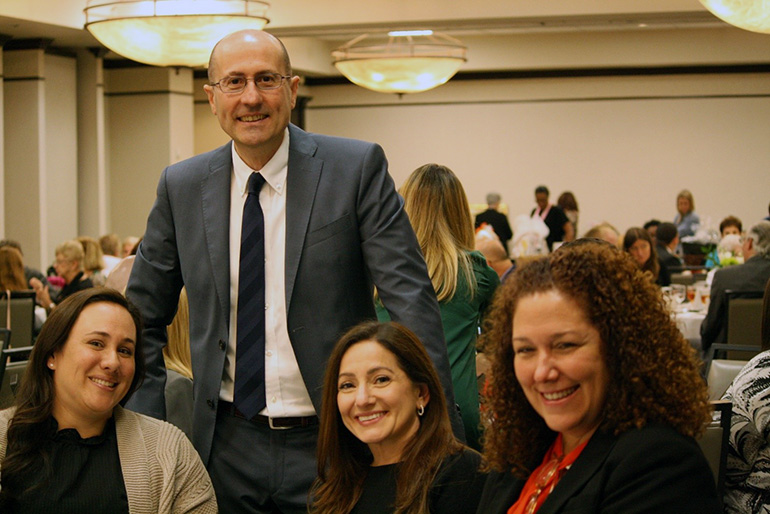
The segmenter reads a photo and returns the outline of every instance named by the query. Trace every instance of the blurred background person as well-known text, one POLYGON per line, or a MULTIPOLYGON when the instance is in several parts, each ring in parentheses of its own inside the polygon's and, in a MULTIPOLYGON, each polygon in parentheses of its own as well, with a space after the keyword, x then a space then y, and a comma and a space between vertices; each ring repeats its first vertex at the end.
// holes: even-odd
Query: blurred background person
POLYGON ((163 349, 163 353, 167 376, 165 389, 166 420, 179 428, 191 439, 192 435, 193 381, 189 332, 189 309, 186 288, 182 287, 180 294, 177 312, 171 324, 167 327, 168 343, 163 349))
POLYGON ((767 394, 770 383, 770 323, 770 280, 764 290, 762 321, 762 352, 750 360, 732 382, 722 399, 732 402, 732 413, 725 483, 726 491, 724 500, 726 513, 766 514, 770 505, 770 399, 767 394))
MULTIPOLYGON (((478 390, 476 368, 476 342, 481 319, 499 282, 497 274, 488 266, 485 258, 480 252, 474 251, 475 239, 466 194, 457 176, 447 167, 436 164, 426 164, 413 172, 399 190, 404 199, 404 207, 419 242, 439 304, 456 400, 460 408, 467 444, 473 448, 479 448, 480 427, 478 390)), ((377 314, 380 321, 389 321, 390 317, 386 309, 378 302, 377 314)))
POLYGON ((0 512, 9 513, 57 512, 62 513, 99 512, 165 513, 190 512, 213 513, 217 511, 213 488, 198 454, 182 432, 168 423, 125 410, 121 406, 141 383, 145 371, 141 341, 141 322, 138 311, 116 290, 92 288, 71 295, 52 312, 35 345, 13 408, 0 411, 0 512))
MULTIPOLYGON (((22 255, 19 250, 11 246, 0 246, 0 292, 7 291, 25 291, 30 289, 25 277, 23 259, 22 255)), ((46 318, 46 310, 42 307, 36 304, 35 308, 34 331, 35 335, 39 332, 46 318)))
POLYGON ((122 246, 122 251, 121 256, 125 258, 130 255, 134 255, 136 247, 140 241, 140 238, 135 236, 128 236, 123 239, 122 246))
POLYGON ((482 238, 476 237, 476 249, 483 254, 489 267, 491 267, 497 274, 501 283, 515 270, 515 265, 512 259, 507 256, 501 243, 497 240, 489 238, 482 238))
POLYGON ((642 228, 636 227, 631 227, 625 234, 623 240, 623 249, 632 256, 642 271, 646 271, 653 281, 661 286, 667 286, 671 284, 670 276, 667 269, 661 266, 652 240, 648 232, 642 228))
POLYGON ((557 201, 557 204, 562 210, 569 220, 573 228, 574 237, 576 237, 578 233, 579 208, 575 197, 573 193, 569 191, 561 193, 557 201))
POLYGON ((721 266, 742 263, 742 223, 740 219, 732 215, 726 217, 721 221, 719 226, 720 232, 720 242, 717 247, 707 255, 704 265, 710 269, 721 266))
MULTIPOLYGON (((33 278, 37 278, 43 285, 48 285, 47 279, 44 273, 43 273, 38 269, 30 267, 25 264, 24 269, 25 281, 28 286, 27 289, 31 289, 30 280, 33 278)), ((0 248, 5 247, 12 247, 19 251, 23 259, 23 252, 20 245, 16 240, 5 239, 0 241, 0 248)))
POLYGON ((544 222, 550 231, 546 239, 547 244, 549 251, 552 250, 554 242, 561 241, 568 242, 573 240, 575 236, 572 225, 566 215, 560 207, 549 203, 549 191, 546 186, 542 185, 535 188, 535 198, 537 207, 531 211, 530 216, 533 217, 537 216, 544 222))
POLYGON ((64 280, 64 285, 60 292, 52 297, 48 287, 34 277, 30 282, 31 287, 36 291, 38 303, 44 307, 50 312, 57 304, 76 292, 93 287, 91 280, 85 277, 83 267, 84 253, 82 245, 76 240, 70 240, 62 243, 56 247, 54 268, 57 276, 64 280))
POLYGON ((669 275, 672 273, 677 273, 682 271, 684 264, 682 260, 674 253, 679 244, 679 237, 677 227, 672 223, 664 222, 659 225, 654 239, 656 252, 661 268, 665 267, 669 275))
POLYGON ((693 195, 690 191, 685 189, 679 192, 677 196, 677 214, 674 219, 674 223, 677 227, 680 238, 694 235, 700 224, 700 218, 695 212, 695 207, 693 195))
POLYGON ((488 209, 476 216, 474 225, 476 230, 484 224, 490 225, 499 239, 507 255, 509 251, 508 244, 513 235, 507 216, 498 210, 500 206, 501 196, 497 193, 489 193, 486 198, 488 209))
POLYGON ((339 340, 328 361, 324 383, 318 446, 318 477, 311 493, 314 503, 309 512, 317 514, 368 514, 415 513, 467 514, 475 512, 484 479, 479 469, 482 456, 454 439, 445 401, 437 374, 421 342, 411 331, 396 323, 365 322, 351 329, 339 340))
POLYGON ((648 231, 653 241, 656 241, 657 230, 661 222, 656 219, 652 219, 644 223, 643 228, 648 231))
POLYGON ((618 247, 620 240, 620 234, 614 226, 606 222, 599 223, 601 224, 596 225, 584 234, 583 238, 590 238, 599 239, 607 242, 614 246, 618 247))
POLYGON ((101 272, 104 268, 103 252, 99 243, 96 239, 86 236, 80 236, 77 239, 83 247, 84 253, 83 265, 84 277, 90 279, 94 286, 104 286, 107 277, 101 272))
POLYGON ((613 513, 669 512, 700 514, 721 512, 713 474, 695 439, 711 420, 711 408, 694 350, 681 334, 660 299, 660 293, 628 255, 607 243, 582 240, 561 248, 547 258, 524 265, 500 288, 490 314, 483 346, 493 362, 487 401, 484 455, 493 471, 487 479, 478 512, 483 514, 526 513, 554 514, 564 512, 613 513))
POLYGON ((107 277, 112 270, 121 260, 120 254, 121 250, 120 245, 120 240, 117 235, 113 233, 114 234, 107 234, 100 237, 99 242, 103 255, 104 266, 103 273, 107 277))
POLYGON ((770 221, 760 221, 749 230, 744 238, 742 251, 745 262, 742 264, 719 269, 714 274, 711 286, 709 307, 700 329, 702 345, 704 351, 708 350, 713 343, 726 343, 727 334, 726 320, 727 304, 727 298, 726 291, 762 291, 770 278, 770 221))

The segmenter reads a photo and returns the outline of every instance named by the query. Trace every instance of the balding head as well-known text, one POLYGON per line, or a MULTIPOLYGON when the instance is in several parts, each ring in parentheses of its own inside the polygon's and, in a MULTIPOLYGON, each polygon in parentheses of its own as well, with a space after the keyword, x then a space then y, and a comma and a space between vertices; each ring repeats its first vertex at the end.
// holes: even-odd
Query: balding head
POLYGON ((284 66, 283 75, 292 75, 290 58, 286 49, 282 42, 274 36, 264 31, 252 29, 246 29, 229 34, 222 39, 213 47, 208 64, 208 79, 210 83, 216 82, 219 78, 216 68, 218 56, 231 45, 247 42, 270 44, 274 45, 281 53, 284 66))

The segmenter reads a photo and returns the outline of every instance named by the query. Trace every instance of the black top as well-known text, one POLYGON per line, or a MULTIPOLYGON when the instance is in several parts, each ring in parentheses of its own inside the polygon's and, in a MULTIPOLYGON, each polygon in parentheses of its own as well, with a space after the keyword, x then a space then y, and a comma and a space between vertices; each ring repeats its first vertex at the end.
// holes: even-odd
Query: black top
MULTIPOLYGON (((714 477, 702 451, 694 439, 681 435, 672 428, 658 425, 649 425, 639 429, 632 429, 617 436, 597 430, 572 466, 564 475, 539 509, 538 514, 717 514, 723 512, 717 495, 714 477)), ((519 497, 527 479, 507 473, 493 472, 489 474, 477 512, 479 514, 506 514, 519 497)))
MULTIPOLYGON (((552 250, 553 242, 562 241, 565 235, 564 226, 569 220, 563 210, 558 205, 551 205, 550 209, 546 217, 543 221, 549 229, 549 234, 546 238, 546 240, 549 250, 552 250)), ((534 215, 537 209, 533 209, 530 216, 534 215)))
POLYGON ((487 209, 487 210, 477 215, 475 219, 475 228, 478 228, 483 222, 491 225, 495 233, 499 238, 507 253, 507 243, 512 237, 512 231, 507 216, 494 209, 487 209))
MULTIPOLYGON (((476 452, 467 448, 457 454, 448 456, 442 463, 430 490, 430 514, 466 514, 475 512, 480 499, 486 475, 478 470, 482 457, 476 452)), ((398 464, 370 467, 363 488, 361 497, 350 514, 393 514, 396 495, 396 476, 398 464)))
POLYGON ((58 424, 51 417, 51 428, 53 435, 50 441, 51 466, 53 470, 53 477, 40 488, 35 489, 25 494, 11 511, 15 513, 33 514, 37 513, 78 514, 89 512, 104 514, 129 514, 127 493, 123 479, 118 450, 114 419, 110 418, 103 433, 98 436, 82 439, 76 429, 64 429, 57 432, 58 424))
POLYGON ((59 303, 76 292, 93 287, 94 286, 90 278, 82 279, 84 272, 79 272, 77 276, 69 283, 62 288, 56 299, 56 303, 59 303))

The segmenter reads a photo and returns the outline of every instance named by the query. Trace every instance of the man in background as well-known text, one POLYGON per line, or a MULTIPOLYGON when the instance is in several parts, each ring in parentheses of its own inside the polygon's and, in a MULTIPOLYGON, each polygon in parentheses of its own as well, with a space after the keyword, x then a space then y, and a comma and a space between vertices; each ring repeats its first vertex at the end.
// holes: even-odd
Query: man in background
POLYGON ((707 315, 701 325, 702 347, 704 351, 708 350, 713 343, 725 343, 727 338, 727 329, 725 321, 727 309, 727 302, 726 291, 763 291, 770 277, 770 221, 760 221, 749 230, 744 239, 743 248, 744 264, 731 266, 717 270, 713 279, 710 295, 710 302, 707 315))
POLYGON ((506 215, 498 211, 500 205, 501 197, 498 193, 489 193, 486 198, 488 206, 487 210, 477 215, 475 219, 475 228, 479 228, 482 224, 486 224, 490 225, 499 239, 507 255, 508 255, 508 243, 512 237, 512 231, 508 219, 506 215))

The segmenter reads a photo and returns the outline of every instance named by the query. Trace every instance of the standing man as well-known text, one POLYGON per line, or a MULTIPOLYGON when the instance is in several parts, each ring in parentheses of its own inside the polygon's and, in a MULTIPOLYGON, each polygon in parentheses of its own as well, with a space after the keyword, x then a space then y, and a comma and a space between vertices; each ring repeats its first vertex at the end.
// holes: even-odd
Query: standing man
POLYGON ((549 234, 546 238, 549 251, 552 251, 553 243, 559 241, 568 242, 573 241, 575 236, 573 227, 566 215, 560 207, 549 203, 549 191, 546 186, 542 185, 536 188, 535 192, 535 196, 537 207, 531 211, 531 217, 539 216, 549 229, 549 234))
MULTIPOLYGON (((181 287, 187 286, 190 311, 190 335, 194 382, 193 442, 212 476, 221 513, 306 513, 309 487, 316 475, 315 452, 325 363, 337 338, 348 328, 365 319, 376 319, 371 290, 374 283, 393 319, 411 328, 422 339, 440 374, 450 406, 454 404, 449 367, 438 306, 420 249, 390 177, 382 148, 374 144, 306 133, 289 123, 291 109, 295 106, 299 77, 292 76, 289 58, 282 42, 265 32, 249 30, 227 36, 213 48, 208 71, 210 84, 204 86, 212 111, 233 143, 166 168, 162 174, 144 238, 138 251, 126 294, 143 311, 148 377, 129 405, 134 409, 163 419, 165 372, 161 350, 166 343, 165 326, 172 321, 181 287)), ((455 433, 463 434, 459 417, 453 408, 455 433)))
POLYGON ((499 239, 508 256, 508 243, 513 235, 508 219, 506 215, 498 211, 501 199, 501 196, 497 193, 488 193, 486 199, 488 206, 487 210, 477 215, 475 219, 475 228, 478 228, 485 223, 490 225, 499 239))

